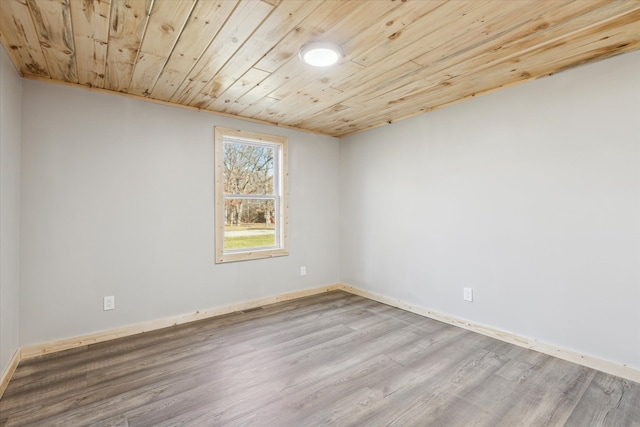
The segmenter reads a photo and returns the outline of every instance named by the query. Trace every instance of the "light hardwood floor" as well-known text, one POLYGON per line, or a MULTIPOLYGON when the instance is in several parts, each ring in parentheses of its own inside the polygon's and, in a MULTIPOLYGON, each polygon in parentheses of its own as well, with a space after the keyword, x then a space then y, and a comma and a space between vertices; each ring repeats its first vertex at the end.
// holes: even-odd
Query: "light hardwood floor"
POLYGON ((247 426, 385 425, 412 426, 640 426, 640 384, 528 350, 341 291, 336 291, 66 351, 21 362, 0 402, 0 426, 84 426, 247 426))

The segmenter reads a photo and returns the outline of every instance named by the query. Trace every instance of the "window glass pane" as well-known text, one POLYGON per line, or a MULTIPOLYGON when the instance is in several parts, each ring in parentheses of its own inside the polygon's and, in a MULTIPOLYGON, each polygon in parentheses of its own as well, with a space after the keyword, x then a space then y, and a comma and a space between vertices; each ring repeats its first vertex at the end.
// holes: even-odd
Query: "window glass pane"
POLYGON ((224 190, 225 194, 238 194, 247 195, 252 194, 265 195, 274 193, 274 161, 275 149, 271 147, 242 143, 230 142, 224 142, 224 190))
POLYGON ((276 246, 275 219, 275 200, 271 199, 262 200, 256 199, 243 199, 225 198, 225 220, 224 249, 227 250, 268 247, 272 247, 276 246))

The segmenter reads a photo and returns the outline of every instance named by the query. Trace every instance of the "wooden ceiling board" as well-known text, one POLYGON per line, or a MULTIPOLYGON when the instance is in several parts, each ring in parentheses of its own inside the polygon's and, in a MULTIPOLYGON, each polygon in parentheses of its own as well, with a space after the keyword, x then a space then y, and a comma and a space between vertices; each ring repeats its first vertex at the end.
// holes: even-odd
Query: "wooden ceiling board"
POLYGON ((71 10, 68 0, 27 0, 27 2, 43 53, 47 63, 49 74, 52 79, 78 83, 73 34, 71 22, 71 10))
MULTIPOLYGON (((324 91, 325 95, 330 92, 341 93, 340 89, 326 92, 340 76, 353 75, 362 68, 357 64, 346 62, 338 69, 311 69, 305 73, 292 73, 296 77, 286 79, 283 84, 269 94, 269 96, 279 99, 287 104, 292 102, 298 104, 298 108, 305 103, 304 96, 306 94, 311 103, 318 102, 319 98, 314 97, 314 93, 320 98, 324 91), (297 96, 293 101, 290 97, 293 93, 297 96)), ((356 37, 377 22, 387 14, 405 3, 401 2, 379 2, 360 3, 358 7, 353 9, 347 13, 333 15, 335 21, 330 24, 325 20, 322 26, 330 36, 323 39, 341 45, 356 37)), ((298 69, 300 61, 296 54, 290 57, 288 63, 291 68, 298 69)))
MULTIPOLYGON (((540 28, 545 28, 548 37, 535 38, 540 44, 533 46, 527 45, 515 46, 511 51, 508 44, 503 45, 499 44, 490 46, 483 52, 477 50, 466 56, 456 55, 458 59, 467 59, 457 64, 453 60, 445 65, 436 62, 437 68, 427 69, 429 75, 439 84, 435 87, 429 87, 409 97, 392 96, 389 100, 383 97, 377 98, 377 105, 382 107, 386 104, 388 108, 381 108, 370 116, 361 119, 358 112, 340 112, 340 121, 335 117, 323 117, 320 122, 313 123, 309 121, 301 123, 300 126, 311 128, 320 127, 324 129, 333 120, 351 123, 356 119, 378 122, 373 127, 416 114, 403 115, 395 110, 406 107, 419 113, 452 103, 450 98, 443 98, 442 92, 454 94, 453 98, 463 100, 493 89, 511 85, 520 81, 526 81, 549 74, 548 69, 564 68, 562 64, 583 61, 583 57, 602 56, 604 52, 587 52, 579 57, 567 58, 567 48, 562 44, 549 55, 543 55, 559 40, 563 40, 555 29, 541 24, 540 28), (524 61, 537 61, 542 71, 535 70, 527 71, 513 65, 524 61), (488 83, 488 87, 474 85, 472 77, 479 74, 494 80, 488 83), (522 69, 517 76, 510 76, 510 69, 522 69), (550 64, 545 58, 559 57, 556 63, 550 64), (497 63, 498 75, 491 71, 497 63), (498 48, 502 46, 508 46, 502 50, 498 48), (415 98, 416 104, 411 103, 415 98)), ((605 27, 600 27, 593 32, 589 32, 589 27, 582 23, 576 26, 572 21, 579 22, 583 20, 577 18, 563 24, 564 29, 561 34, 578 31, 580 34, 586 31, 589 38, 594 39, 593 34, 601 34, 605 27)), ((638 41, 638 20, 632 16, 628 33, 623 38, 638 41)), ((609 8, 609 15, 614 15, 623 10, 631 10, 631 14, 637 13, 637 6, 628 5, 609 8)), ((582 51, 589 47, 581 44, 575 34, 571 46, 582 51)), ((349 129, 342 123, 331 132, 344 132, 349 129)), ((616 43, 609 40, 609 49, 620 52, 616 47, 616 43)), ((624 21, 615 20, 613 27, 624 24, 624 21)), ((624 51, 636 49, 633 44, 624 51)))
POLYGON ((46 60, 35 29, 28 6, 18 0, 6 0, 0 2, 0 32, 2 35, 2 40, 16 67, 24 76, 50 77, 46 60))
MULTIPOLYGON (((308 41, 320 39, 325 30, 337 24, 342 18, 362 6, 357 2, 338 0, 323 1, 323 7, 318 9, 313 17, 309 17, 293 30, 255 65, 254 68, 272 73, 258 85, 235 101, 233 105, 227 107, 229 111, 239 111, 240 116, 251 117, 261 112, 260 105, 273 105, 273 99, 277 99, 273 92, 292 79, 301 74, 300 62, 298 58, 298 49, 308 41)), ((310 75, 322 71, 316 68, 307 67, 303 69, 305 73, 310 75)), ((350 63, 345 62, 341 68, 349 67, 350 63)))
POLYGON ((249 91, 260 84, 265 78, 269 76, 268 72, 253 68, 251 68, 242 76, 238 79, 234 81, 232 85, 226 89, 222 95, 215 97, 212 93, 212 100, 207 104, 206 109, 218 111, 227 113, 231 112, 230 107, 236 105, 237 107, 235 100, 241 97, 249 91))
MULTIPOLYGON (((591 22, 598 22, 638 8, 629 3, 619 2, 602 2, 602 6, 596 10, 586 7, 579 1, 571 4, 571 8, 560 8, 539 18, 532 20, 510 32, 506 32, 479 51, 469 52, 462 58, 458 57, 455 63, 440 62, 437 69, 432 70, 432 72, 441 72, 447 69, 447 74, 456 76, 462 74, 466 70, 477 70, 477 67, 487 66, 495 61, 502 61, 513 56, 521 55, 530 49, 537 49, 556 39, 562 39, 588 28, 591 22), (577 15, 570 13, 576 10, 576 6, 581 14, 577 15), (595 20, 593 14, 597 14, 599 19, 595 20)), ((428 67, 433 62, 425 55, 424 55, 413 60, 428 67)))
POLYGON ((109 30, 109 21, 111 5, 110 0, 98 0, 91 2, 70 1, 75 50, 75 58, 77 62, 78 83, 91 87, 103 88, 106 69, 106 60, 109 30))
POLYGON ((129 88, 128 93, 145 96, 149 95, 161 73, 195 4, 195 0, 181 0, 172 2, 162 1, 155 4, 150 15, 143 40, 141 45, 129 88))
POLYGON ((362 65, 376 64, 382 62, 388 62, 388 58, 393 56, 400 58, 411 56, 415 57, 414 53, 423 52, 431 48, 431 34, 441 28, 446 28, 450 37, 455 37, 458 31, 463 30, 467 24, 473 20, 467 20, 467 15, 477 13, 482 14, 487 8, 500 9, 504 7, 513 7, 513 2, 492 2, 488 0, 461 0, 457 1, 447 1, 440 3, 428 13, 415 20, 400 33, 382 39, 370 50, 352 59, 353 61, 362 65))
POLYGON ((288 33, 301 23, 299 22, 313 12, 322 4, 322 0, 308 0, 303 2, 287 2, 275 9, 271 13, 231 59, 225 64, 211 81, 203 88, 202 93, 210 95, 212 99, 204 108, 223 111, 228 104, 243 95, 271 74, 264 70, 252 67, 282 39, 284 34, 288 33), (226 93, 233 86, 239 88, 237 84, 240 80, 244 82, 241 86, 243 91, 236 90, 226 93))
MULTIPOLYGON (((528 13, 535 14, 537 9, 528 2, 507 2, 507 7, 502 6, 491 9, 479 7, 479 3, 473 2, 454 2, 455 10, 438 9, 440 13, 457 14, 456 23, 462 30, 453 32, 446 26, 438 25, 434 22, 419 22, 420 25, 429 25, 434 28, 424 40, 419 40, 409 45, 401 44, 388 56, 380 59, 375 64, 368 66, 367 71, 342 81, 334 87, 345 90, 369 93, 373 93, 372 86, 369 82, 377 77, 376 74, 392 69, 387 64, 411 62, 423 67, 423 75, 417 76, 420 71, 405 75, 399 74, 395 81, 398 87, 408 83, 402 80, 408 80, 427 78, 432 81, 437 81, 431 74, 424 71, 435 62, 441 60, 443 56, 452 58, 466 52, 473 55, 477 52, 477 45, 484 43, 486 39, 493 35, 490 29, 492 14, 497 15, 501 18, 510 17, 517 14, 519 20, 527 20, 528 13), (429 61, 417 61, 424 56, 430 57, 429 61), (355 80, 362 75, 362 81, 355 80), (528 7, 521 8, 521 4, 528 7)), ((368 61, 370 65, 375 55, 370 51, 368 61)), ((393 88, 381 88, 388 92, 393 88)), ((533 5, 541 3, 534 0, 533 5)), ((388 50, 386 44, 383 50, 388 50)))
MULTIPOLYGON (((296 105, 295 111, 290 112, 287 116, 287 120, 291 123, 295 123, 300 115, 310 111, 320 111, 325 108, 324 102, 334 103, 333 99, 339 97, 343 91, 332 87, 337 80, 360 72, 363 67, 353 62, 346 62, 338 69, 323 69, 313 68, 305 73, 296 73, 300 63, 297 53, 288 55, 285 64, 260 85, 261 90, 268 89, 265 93, 271 98, 278 99, 276 103, 269 102, 270 108, 266 110, 258 111, 251 116, 265 121, 267 117, 279 117, 278 111, 281 105, 296 105), (279 83, 273 84, 275 79, 279 79, 279 83)), ((395 16, 389 16, 405 6, 404 15, 410 14, 417 11, 420 3, 392 2, 333 2, 342 6, 342 10, 333 9, 333 13, 305 22, 301 27, 318 28, 332 36, 329 40, 341 45, 347 43, 365 33, 382 20, 387 23, 391 23, 395 16), (321 25, 317 22, 321 18, 321 25), (349 6, 348 11, 344 6, 349 6)))
MULTIPOLYGON (((486 23, 473 31, 469 31, 446 42, 446 49, 442 46, 438 46, 420 57, 423 61, 424 65, 417 64, 417 58, 403 64, 410 65, 407 73, 392 69, 381 75, 364 79, 364 83, 360 84, 355 81, 348 85, 342 82, 340 87, 349 88, 346 92, 347 99, 341 101, 343 105, 362 108, 371 103, 381 104, 385 99, 392 104, 400 102, 407 95, 430 89, 452 77, 448 74, 440 75, 436 73, 437 67, 446 58, 450 64, 470 58, 478 57, 479 53, 477 48, 488 40, 494 40, 499 36, 503 37, 509 34, 508 29, 494 36, 490 28, 494 21, 488 20, 485 14, 481 22, 486 23), (430 57, 429 61, 424 62, 425 57, 430 57), (447 56, 443 58, 443 52, 447 52, 447 56)), ((517 13, 519 18, 517 22, 525 22, 537 13, 536 7, 530 7, 523 10, 519 8, 513 10, 508 14, 501 15, 510 17, 517 13)), ((530 6, 542 4, 541 2, 534 2, 530 6)), ((467 29, 473 28, 471 21, 467 29)), ((475 16, 471 18, 479 22, 475 16)), ((471 17, 470 13, 465 17, 471 17)), ((515 27, 522 25, 518 23, 515 27)), ((397 52, 402 53, 402 49, 397 52)))
MULTIPOLYGON (((336 87, 344 89, 344 94, 337 102, 350 107, 365 108, 372 103, 376 104, 386 95, 396 99, 435 85, 436 79, 427 71, 428 67, 422 66, 410 59, 425 50, 434 56, 433 61, 441 58, 443 52, 448 52, 451 56, 458 55, 476 44, 481 44, 482 38, 495 37, 490 30, 490 25, 498 18, 517 16, 520 21, 527 20, 529 15, 535 16, 539 11, 540 2, 514 2, 494 9, 480 8, 476 2, 458 2, 450 5, 454 9, 439 8, 440 13, 461 15, 457 22, 465 30, 451 36, 451 32, 443 26, 437 27, 430 35, 430 44, 420 43, 420 49, 414 44, 395 51, 389 59, 368 67, 366 71, 341 81, 336 87), (403 64, 397 67, 387 66, 395 63, 403 64), (367 75, 360 81, 355 79, 365 74, 367 75)), ((323 107, 322 103, 317 107, 323 107)))
POLYGON ((129 86, 140 48, 140 44, 143 38, 153 0, 112 0, 111 7, 109 37, 107 51, 106 71, 104 88, 115 91, 126 92, 129 86))
MULTIPOLYGON (((640 49, 640 40, 628 42, 630 35, 637 35, 637 24, 640 19, 639 11, 633 11, 617 18, 608 24, 602 24, 588 33, 576 38, 575 41, 581 43, 568 49, 562 41, 552 42, 522 55, 494 63, 489 67, 450 80, 448 85, 435 90, 430 89, 399 100, 387 101, 387 107, 364 119, 373 122, 372 128, 391 122, 411 116, 399 116, 394 101, 410 110, 426 112, 526 81, 548 75, 550 67, 555 70, 553 73, 585 63, 633 50, 640 49), (604 27, 609 27, 608 35, 603 35, 604 27), (496 81, 501 81, 500 85, 496 86, 496 81)), ((331 129, 337 133, 348 133, 349 127, 344 124, 331 129)))
POLYGON ((288 34, 269 52, 254 67, 274 73, 293 58, 297 58, 300 48, 305 44, 311 41, 320 40, 326 41, 326 37, 331 35, 329 29, 334 27, 346 16, 352 15, 354 11, 362 7, 361 2, 344 0, 325 0, 312 16, 311 15, 292 31, 288 34))
POLYGON ((150 97, 168 102, 192 70, 236 7, 239 0, 212 0, 207 2, 200 1, 196 4, 175 46, 173 51, 151 93, 150 97))
MULTIPOLYGON (((339 102, 352 107, 364 108, 372 103, 385 94, 391 94, 400 98, 411 93, 433 85, 432 76, 425 72, 426 67, 422 67, 411 60, 407 60, 420 52, 414 44, 398 51, 389 60, 368 68, 372 72, 360 81, 355 79, 365 73, 355 74, 333 86, 343 89, 343 95, 336 99, 317 103, 312 110, 302 110, 307 115, 319 112, 333 103, 339 102), (405 73, 402 66, 410 66, 409 71, 405 73), (389 67, 388 64, 404 64, 397 67, 389 67)), ((463 16, 459 18, 461 27, 467 29, 451 38, 451 33, 440 26, 430 36, 432 44, 425 49, 439 56, 444 52, 456 52, 467 48, 472 42, 477 44, 479 39, 492 36, 492 32, 488 28, 492 18, 491 11, 496 16, 504 17, 517 14, 520 20, 526 20, 528 15, 533 15, 538 12, 537 6, 540 2, 526 2, 522 1, 517 4, 511 3, 511 7, 502 7, 489 10, 471 7, 478 3, 455 3, 455 12, 463 16), (437 45, 432 47, 434 43, 446 44, 446 50, 437 45), (438 32, 446 33, 442 36, 436 37, 438 32)), ((301 112, 289 117, 297 126, 301 112)), ((441 8, 442 13, 452 13, 441 8)))
MULTIPOLYGON (((390 2, 374 2, 369 4, 374 8, 370 7, 367 14, 363 14, 365 5, 352 2, 334 2, 335 5, 344 4, 352 7, 348 13, 343 8, 340 13, 332 13, 327 16, 320 14, 314 16, 294 28, 297 30, 308 25, 318 28, 317 20, 322 18, 322 27, 334 37, 331 41, 341 44, 338 34, 342 34, 344 39, 349 39, 349 34, 340 25, 348 27, 352 34, 357 34, 360 29, 366 27, 379 14, 383 14, 391 8, 395 8, 400 3, 390 2), (353 25, 353 20, 349 16, 359 16, 358 25, 353 25)), ((276 78, 263 82, 262 88, 273 88, 266 94, 271 98, 276 98, 280 101, 295 93, 297 98, 292 102, 300 106, 305 102, 306 93, 299 91, 303 87, 313 87, 314 91, 323 92, 330 83, 328 80, 316 81, 316 74, 324 70, 315 70, 305 73, 300 73, 300 62, 296 55, 289 55, 288 59, 282 67, 272 74, 276 78), (278 84, 274 86, 274 80, 282 76, 282 70, 286 75, 280 79, 278 84)), ((261 119, 263 115, 273 117, 272 111, 260 111, 254 117, 261 119)), ((224 103, 233 108, 232 100, 224 95, 224 103)), ((342 73, 348 69, 350 64, 345 64, 341 69, 342 73)), ((291 105, 290 101, 285 101, 286 105, 291 105)), ((277 104, 271 108, 278 109, 277 104)), ((315 98, 311 97, 311 103, 315 98)))
POLYGON ((368 66, 370 62, 359 60, 357 58, 365 57, 368 52, 376 51, 380 51, 380 39, 393 45, 393 41, 401 38, 406 39, 405 29, 412 25, 413 23, 422 19, 446 3, 446 0, 430 0, 427 4, 419 2, 401 2, 398 7, 394 9, 360 32, 345 42, 342 46, 345 51, 352 57, 352 61, 363 66, 368 66))
POLYGON ((238 50, 242 45, 269 14, 273 10, 273 6, 268 3, 260 1, 250 1, 244 0, 239 3, 237 7, 200 58, 188 77, 171 99, 171 101, 199 107, 209 101, 210 96, 200 93, 224 65, 238 50))
MULTIPOLYGON (((271 115, 275 115, 275 110, 273 110, 273 107, 279 100, 272 98, 268 96, 264 96, 243 109, 239 112, 237 114, 242 117, 255 118, 255 115, 263 111, 268 111, 272 112, 271 115)), ((228 111, 233 111, 230 107, 228 111)))
POLYGON ((179 0, 0 0, 0 39, 23 77, 109 91, 153 101, 224 114, 335 136, 353 134, 583 64, 640 48, 640 0, 179 0), (308 66, 299 59, 298 52, 305 43, 318 40, 335 42, 343 48, 346 56, 336 65, 325 69, 308 66))

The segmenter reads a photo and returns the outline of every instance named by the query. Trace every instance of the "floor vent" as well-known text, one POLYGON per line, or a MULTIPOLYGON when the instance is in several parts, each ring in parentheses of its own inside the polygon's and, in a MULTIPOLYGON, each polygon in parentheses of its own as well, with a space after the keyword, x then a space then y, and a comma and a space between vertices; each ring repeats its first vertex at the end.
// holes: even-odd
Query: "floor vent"
POLYGON ((260 310, 263 310, 263 308, 261 305, 260 307, 250 308, 251 309, 242 310, 243 313, 248 313, 260 310))

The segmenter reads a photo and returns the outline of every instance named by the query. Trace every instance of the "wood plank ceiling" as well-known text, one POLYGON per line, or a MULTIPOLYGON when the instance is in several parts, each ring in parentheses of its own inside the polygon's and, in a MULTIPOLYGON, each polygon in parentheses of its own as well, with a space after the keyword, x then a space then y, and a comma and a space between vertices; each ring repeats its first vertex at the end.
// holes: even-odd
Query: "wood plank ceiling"
POLYGON ((24 77, 85 86, 337 136, 360 132, 504 87, 548 75, 578 65, 640 48, 640 0, 236 0, 0 0, 0 37, 17 67, 24 77), (297 53, 303 44, 315 40, 339 43, 347 56, 338 64, 329 68, 314 68, 301 62, 297 53))

